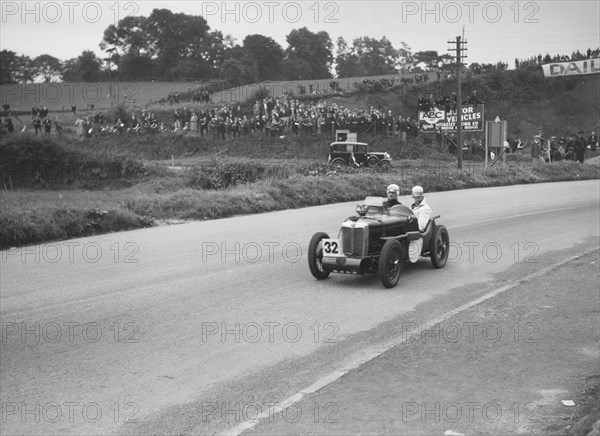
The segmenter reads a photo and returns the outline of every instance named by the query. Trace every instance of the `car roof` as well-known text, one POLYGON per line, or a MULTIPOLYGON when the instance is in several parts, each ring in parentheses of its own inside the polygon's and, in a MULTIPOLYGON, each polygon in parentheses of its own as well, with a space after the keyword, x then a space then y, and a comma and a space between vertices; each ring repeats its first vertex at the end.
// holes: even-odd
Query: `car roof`
POLYGON ((368 143, 361 142, 347 141, 337 141, 330 144, 331 146, 339 144, 349 145, 347 144, 356 145, 363 145, 368 146, 368 143))

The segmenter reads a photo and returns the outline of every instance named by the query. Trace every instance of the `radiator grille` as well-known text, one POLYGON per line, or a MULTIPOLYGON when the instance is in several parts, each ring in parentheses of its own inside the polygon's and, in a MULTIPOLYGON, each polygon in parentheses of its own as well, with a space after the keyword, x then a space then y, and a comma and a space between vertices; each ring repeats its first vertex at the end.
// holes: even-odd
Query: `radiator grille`
POLYGON ((349 227, 342 227, 342 245, 343 251, 346 256, 361 256, 365 255, 365 234, 366 228, 358 227, 351 228, 349 227))

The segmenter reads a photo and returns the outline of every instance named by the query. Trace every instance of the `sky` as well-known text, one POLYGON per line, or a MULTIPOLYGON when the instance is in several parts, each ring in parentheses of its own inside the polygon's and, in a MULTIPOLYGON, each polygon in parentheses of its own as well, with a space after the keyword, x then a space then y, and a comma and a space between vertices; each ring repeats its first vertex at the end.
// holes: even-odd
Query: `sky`
POLYGON ((1 0, 0 5, 0 48, 33 57, 43 54, 49 54, 62 60, 78 57, 83 50, 93 50, 102 58, 106 57, 99 47, 105 28, 128 15, 149 16, 154 8, 166 8, 191 15, 202 15, 212 30, 219 30, 225 35, 231 35, 240 45, 247 34, 260 34, 271 37, 286 49, 286 36, 291 30, 306 27, 313 32, 326 31, 334 43, 340 36, 350 43, 355 38, 363 36, 379 39, 385 36, 397 50, 404 41, 413 51, 436 50, 439 54, 448 53, 449 41, 463 35, 467 42, 467 57, 463 62, 494 63, 501 60, 513 68, 515 58, 524 59, 539 54, 569 54, 578 49, 582 51, 600 46, 600 0, 500 1, 347 1, 208 1, 50 1, 30 2, 1 0))

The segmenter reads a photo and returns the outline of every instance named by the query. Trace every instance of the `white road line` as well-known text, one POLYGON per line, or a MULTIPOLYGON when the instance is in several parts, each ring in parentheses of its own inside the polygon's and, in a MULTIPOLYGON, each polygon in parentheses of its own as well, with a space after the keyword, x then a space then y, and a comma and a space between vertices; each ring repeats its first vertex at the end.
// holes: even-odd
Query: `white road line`
MULTIPOLYGON (((351 371, 365 364, 394 347, 406 342, 422 332, 415 331, 409 333, 403 332, 402 337, 396 337, 387 342, 363 349, 354 355, 338 369, 321 378, 302 390, 282 401, 273 409, 275 413, 281 412, 291 405, 299 402, 307 395, 314 393, 338 380, 351 371)), ((431 328, 445 321, 458 314, 519 285, 547 274, 553 270, 581 257, 597 251, 598 247, 584 251, 582 254, 571 256, 527 276, 495 289, 480 297, 442 315, 430 321, 431 328)), ((220 434, 229 436, 238 435, 256 426, 261 420, 255 421, 246 421, 220 434)))

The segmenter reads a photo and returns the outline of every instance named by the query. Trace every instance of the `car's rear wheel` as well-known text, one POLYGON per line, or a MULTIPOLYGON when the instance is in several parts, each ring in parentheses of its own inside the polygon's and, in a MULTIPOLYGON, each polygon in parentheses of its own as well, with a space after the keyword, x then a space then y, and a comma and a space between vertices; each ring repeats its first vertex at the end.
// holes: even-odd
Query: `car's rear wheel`
POLYGON ((346 162, 342 159, 337 158, 339 159, 334 159, 331 164, 331 166, 338 170, 343 168, 347 167, 347 166, 346 162))
POLYGON ((384 171, 389 171, 391 168, 391 164, 389 161, 385 160, 381 162, 380 161, 379 167, 384 171))
POLYGON ((449 245, 449 235, 447 229, 443 226, 436 226, 434 233, 430 241, 430 256, 432 263, 435 268, 443 268, 446 264, 448 259, 449 245))
POLYGON ((379 261, 379 274, 382 284, 387 288, 395 287, 399 281, 401 275, 403 259, 402 250, 402 246, 400 242, 396 240, 389 240, 384 243, 379 261))
POLYGON ((308 259, 309 266, 311 273, 316 279, 321 280, 326 279, 331 272, 324 270, 322 262, 323 256, 323 252, 322 239, 328 239, 329 237, 326 233, 322 232, 318 232, 313 235, 309 244, 308 259))

